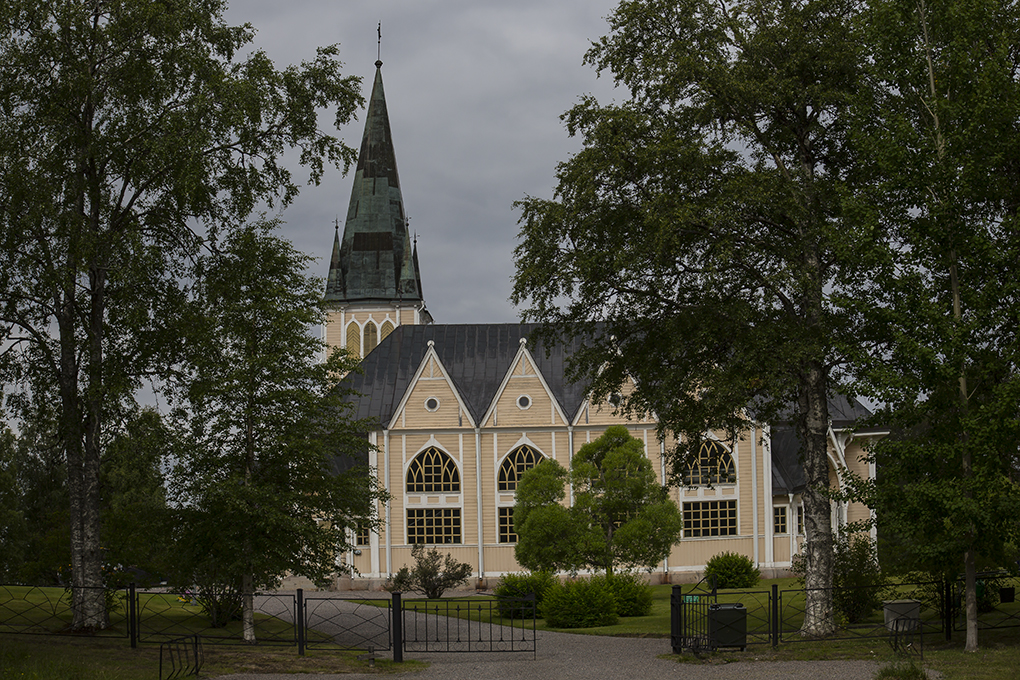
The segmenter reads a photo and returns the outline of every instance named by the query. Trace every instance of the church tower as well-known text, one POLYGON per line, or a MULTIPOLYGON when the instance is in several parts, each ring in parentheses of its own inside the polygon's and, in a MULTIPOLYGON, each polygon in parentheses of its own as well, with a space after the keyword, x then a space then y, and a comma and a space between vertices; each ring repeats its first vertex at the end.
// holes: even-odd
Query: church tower
POLYGON ((432 323, 422 293, 416 246, 411 240, 400 187, 381 74, 382 61, 378 61, 348 210, 342 237, 337 226, 325 294, 328 310, 325 340, 330 347, 343 346, 359 357, 364 357, 398 325, 432 323))

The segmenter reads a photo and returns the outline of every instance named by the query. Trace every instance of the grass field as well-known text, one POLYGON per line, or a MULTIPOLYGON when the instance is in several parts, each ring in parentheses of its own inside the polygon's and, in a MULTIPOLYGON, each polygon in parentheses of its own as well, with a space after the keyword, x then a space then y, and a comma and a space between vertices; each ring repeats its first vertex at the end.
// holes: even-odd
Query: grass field
MULTIPOLYGON (((111 680, 157 678, 159 645, 143 644, 133 651, 125 638, 0 634, 0 680, 111 680)), ((210 676, 232 672, 314 672, 337 673, 362 672, 391 673, 420 669, 422 664, 411 661, 398 666, 381 657, 373 668, 355 652, 313 650, 300 658, 294 647, 220 645, 206 644, 203 675, 210 676)), ((1012 680, 1020 674, 1020 628, 981 631, 981 650, 976 653, 963 652, 964 633, 954 632, 952 643, 945 643, 941 635, 925 635, 924 666, 941 672, 946 680, 1012 680)), ((697 658, 690 655, 674 658, 685 663, 723 663, 757 661, 831 659, 868 659, 890 663, 898 659, 886 640, 876 638, 802 641, 793 634, 785 634, 783 643, 776 649, 766 644, 750 645, 746 651, 722 651, 697 658)), ((668 637, 670 624, 670 586, 658 586, 653 589, 653 607, 649 616, 620 619, 616 625, 570 632, 614 636, 668 637)), ((4 602, 5 593, 0 591, 0 621, 10 617, 16 607, 22 622, 34 617, 51 621, 70 621, 62 589, 50 589, 54 592, 21 593, 21 600, 4 602)), ((198 613, 197 608, 170 595, 150 595, 144 608, 163 621, 169 630, 193 633, 198 613)), ((769 600, 757 595, 720 591, 719 601, 741 601, 748 610, 750 629, 769 600)), ((259 616, 260 632, 286 637, 291 624, 263 614, 259 616)), ((792 579, 764 583, 757 590, 766 591, 775 583, 785 592, 796 588, 792 579)), ((472 601, 489 602, 491 598, 473 597, 455 600, 471 610, 473 619, 478 620, 478 608, 469 606, 472 601)), ((784 593, 784 607, 790 606, 794 620, 799 606, 792 592, 784 593)), ((426 606, 426 602, 404 598, 410 608, 426 606)), ((1013 614, 1013 605, 999 605, 1003 615, 1013 614)), ((541 619, 535 625, 540 630, 550 630, 541 619)), ((872 615, 873 623, 881 623, 880 611, 872 615)), ((907 593, 901 592, 888 595, 897 598, 907 593)), ((785 626, 789 630, 795 621, 785 626)))

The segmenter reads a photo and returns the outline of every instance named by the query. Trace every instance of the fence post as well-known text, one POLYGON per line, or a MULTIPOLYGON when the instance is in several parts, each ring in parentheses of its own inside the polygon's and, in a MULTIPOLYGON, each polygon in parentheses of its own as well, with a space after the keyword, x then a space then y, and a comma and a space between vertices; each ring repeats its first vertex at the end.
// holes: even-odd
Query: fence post
POLYGON ((297 588, 296 610, 297 608, 295 619, 299 656, 304 656, 305 652, 304 610, 303 588, 297 588))
POLYGON ((954 623, 953 600, 953 582, 949 579, 945 577, 943 592, 943 623, 945 638, 947 642, 951 641, 953 627, 954 623))
POLYGON ((773 648, 778 648, 781 633, 780 628, 780 613, 778 584, 773 583, 771 592, 770 605, 771 635, 773 648))
POLYGON ((401 596, 401 592, 392 592, 391 607, 390 613, 391 619, 391 640, 393 652, 393 661, 401 664, 403 660, 402 652, 403 653, 402 611, 401 596))
POLYGON ((133 649, 137 648, 137 639, 138 637, 136 615, 137 617, 136 596, 136 584, 133 582, 128 585, 128 629, 130 641, 130 647, 133 649))
POLYGON ((684 634, 683 613, 683 609, 684 605, 681 585, 673 585, 671 589, 671 608, 670 612, 671 630, 671 647, 674 654, 682 654, 683 650, 683 643, 682 639, 684 634))

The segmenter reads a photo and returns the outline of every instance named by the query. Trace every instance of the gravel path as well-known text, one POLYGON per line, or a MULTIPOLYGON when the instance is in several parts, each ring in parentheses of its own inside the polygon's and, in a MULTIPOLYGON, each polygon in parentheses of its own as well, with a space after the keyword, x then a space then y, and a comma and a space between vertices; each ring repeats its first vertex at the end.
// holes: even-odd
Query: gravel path
MULTIPOLYGON (((404 651, 404 659, 423 661, 431 665, 423 671, 409 673, 408 677, 425 680, 535 680, 547 678, 563 680, 872 680, 881 664, 863 660, 758 662, 752 660, 725 664, 679 663, 673 659, 658 658, 671 652, 668 638, 620 638, 537 631, 537 652, 447 653, 404 651)), ((379 674, 232 674, 217 677, 221 680, 343 680, 380 679, 379 674)), ((328 634, 336 635, 329 610, 334 606, 347 612, 366 607, 355 603, 334 604, 322 601, 322 617, 311 627, 328 634)), ((370 607, 364 622, 374 635, 380 634, 372 617, 380 615, 383 610, 370 607)), ((390 651, 384 657, 392 658, 390 651)))
MULTIPOLYGON (((743 662, 715 665, 679 663, 658 656, 671 653, 668 639, 643 639, 603 637, 539 631, 537 656, 530 653, 405 653, 404 658, 430 662, 430 667, 411 676, 425 680, 535 680, 542 677, 560 680, 669 680, 685 679, 710 680, 871 680, 881 665, 871 661, 842 661, 743 662)), ((299 676, 276 674, 233 674, 219 676, 220 680, 334 680, 380 679, 380 675, 358 674, 312 674, 299 676)))

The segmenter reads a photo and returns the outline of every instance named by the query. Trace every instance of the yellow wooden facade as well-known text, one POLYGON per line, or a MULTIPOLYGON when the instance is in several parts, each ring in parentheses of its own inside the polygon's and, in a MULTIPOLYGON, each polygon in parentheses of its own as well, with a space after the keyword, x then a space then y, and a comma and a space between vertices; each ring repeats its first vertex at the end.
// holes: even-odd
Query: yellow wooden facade
MULTIPOLYGON (((543 375, 525 341, 506 367, 505 375, 483 414, 476 420, 431 341, 389 420, 369 436, 375 448, 369 460, 392 499, 378 508, 383 528, 361 536, 361 544, 344 559, 357 570, 357 577, 343 582, 351 588, 374 588, 411 560, 413 514, 431 518, 457 516, 456 537, 436 536, 436 541, 423 541, 472 565, 479 584, 491 586, 500 575, 521 570, 514 557, 514 543, 505 541, 500 524, 501 513, 514 505, 513 491, 499 489, 500 466, 523 446, 566 467, 581 446, 600 437, 609 425, 623 424, 640 441, 660 480, 667 481, 663 467, 664 444, 657 439, 655 420, 626 420, 608 403, 593 403, 586 398, 574 412, 566 412, 547 386, 555 378, 543 375), (456 489, 419 492, 409 486, 409 470, 429 451, 446 453, 456 470, 456 489)), ((689 527, 668 558, 653 570, 653 580, 681 582, 699 578, 709 558, 725 551, 744 553, 766 574, 784 573, 804 542, 800 494, 773 494, 770 428, 751 421, 736 442, 720 442, 732 459, 733 480, 671 489, 670 493, 681 509, 716 509, 721 503, 732 517, 719 536, 691 536, 689 527)), ((830 480, 838 489, 847 470, 864 477, 874 473, 863 459, 862 441, 845 430, 830 430, 830 480)), ((833 507, 834 527, 867 517, 869 511, 861 505, 833 507)))

